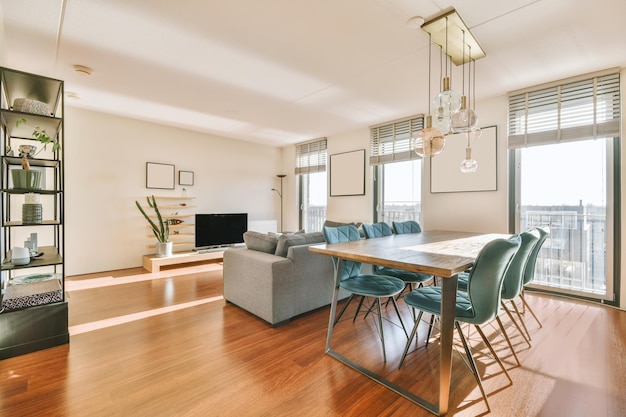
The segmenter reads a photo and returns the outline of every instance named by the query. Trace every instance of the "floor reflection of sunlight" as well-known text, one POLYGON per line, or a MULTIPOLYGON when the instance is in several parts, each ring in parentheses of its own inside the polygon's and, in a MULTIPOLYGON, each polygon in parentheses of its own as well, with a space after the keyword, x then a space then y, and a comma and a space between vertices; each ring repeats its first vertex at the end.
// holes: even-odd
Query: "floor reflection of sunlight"
POLYGON ((209 272, 223 269, 221 264, 214 265, 203 265, 192 267, 167 270, 156 273, 148 273, 123 277, 111 277, 113 276, 72 281, 71 279, 67 279, 65 285, 66 291, 75 291, 109 286, 114 285, 118 285, 158 279, 169 278, 175 276, 186 275, 197 272, 209 272))
POLYGON ((175 311, 223 300, 223 296, 218 296, 179 304, 140 312, 82 324, 68 327, 70 336, 76 335, 117 325, 123 324, 175 311))

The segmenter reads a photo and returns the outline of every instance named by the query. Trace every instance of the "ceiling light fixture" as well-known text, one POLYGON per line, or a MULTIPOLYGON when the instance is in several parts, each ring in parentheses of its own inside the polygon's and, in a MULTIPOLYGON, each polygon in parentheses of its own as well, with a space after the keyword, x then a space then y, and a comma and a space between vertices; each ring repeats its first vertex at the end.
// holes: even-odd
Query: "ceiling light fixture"
POLYGON ((86 66, 80 65, 74 65, 73 67, 75 71, 76 72, 84 76, 89 76, 91 75, 93 71, 92 68, 86 66))
MULTIPOLYGON (((452 115, 463 109, 463 114, 458 116, 458 123, 464 123, 462 127, 467 128, 467 118, 475 118, 475 111, 468 112, 469 108, 466 95, 464 109, 462 97, 451 89, 450 77, 448 73, 449 61, 458 66, 463 66, 470 61, 484 57, 485 53, 473 36, 466 25, 453 7, 424 23, 421 28, 429 34, 431 41, 438 45, 445 55, 445 75, 443 79, 441 92, 435 96, 431 105, 432 114, 437 118, 436 125, 446 134, 458 132, 459 125, 456 131, 452 125, 452 115), (466 55, 466 49, 471 52, 466 55), (467 55, 471 58, 466 59, 467 55)), ((465 72, 462 67, 463 75, 463 91, 465 82, 465 72)))

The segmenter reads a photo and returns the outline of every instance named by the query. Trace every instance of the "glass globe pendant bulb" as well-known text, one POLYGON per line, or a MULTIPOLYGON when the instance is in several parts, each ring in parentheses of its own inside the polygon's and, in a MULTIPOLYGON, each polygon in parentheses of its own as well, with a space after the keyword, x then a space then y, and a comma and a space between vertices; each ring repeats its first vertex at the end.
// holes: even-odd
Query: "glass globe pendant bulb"
POLYGON ((472 140, 480 138, 482 134, 482 131, 480 127, 477 127, 475 128, 469 132, 469 139, 472 140))
POLYGON ((436 128, 441 131, 444 135, 448 135, 453 133, 451 126, 451 118, 449 117, 436 117, 432 122, 434 128, 436 128))
POLYGON ((460 109, 461 105, 461 98, 457 92, 450 90, 450 81, 449 77, 443 77, 443 90, 435 96, 431 103, 431 113, 438 118, 445 118, 450 117, 452 113, 460 109))
POLYGON ((461 107, 458 111, 454 112, 451 116, 451 127, 452 131, 456 133, 469 132, 475 129, 478 123, 478 118, 475 112, 471 109, 467 109, 467 100, 466 96, 462 96, 461 101, 461 107))
POLYGON ((418 132, 416 134, 413 139, 413 143, 416 154, 422 157, 430 157, 439 154, 445 148, 445 138, 443 133, 437 129, 430 126, 432 122, 431 116, 426 116, 426 127, 418 132))
POLYGON ((466 148, 466 156, 465 160, 462 161, 460 165, 460 171, 465 174, 470 173, 474 173, 477 171, 478 165, 477 161, 471 158, 471 148, 467 147, 469 148, 466 148))

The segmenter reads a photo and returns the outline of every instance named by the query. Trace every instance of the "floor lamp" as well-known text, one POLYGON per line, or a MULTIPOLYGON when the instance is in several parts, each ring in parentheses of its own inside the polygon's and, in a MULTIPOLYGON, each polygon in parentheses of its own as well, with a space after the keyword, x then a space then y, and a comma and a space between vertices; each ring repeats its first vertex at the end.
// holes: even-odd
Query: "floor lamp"
POLYGON ((280 198, 280 231, 282 234, 283 230, 283 180, 286 176, 286 174, 277 174, 277 177, 280 178, 280 191, 272 187, 272 191, 276 191, 278 194, 280 198))

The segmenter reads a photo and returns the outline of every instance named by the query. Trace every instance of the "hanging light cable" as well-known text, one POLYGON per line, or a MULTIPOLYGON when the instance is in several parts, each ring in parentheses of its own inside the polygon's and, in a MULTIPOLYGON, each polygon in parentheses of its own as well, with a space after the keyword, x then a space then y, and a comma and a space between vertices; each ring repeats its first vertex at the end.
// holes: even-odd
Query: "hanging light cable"
POLYGON ((448 18, 446 15, 445 20, 445 43, 446 69, 445 76, 443 79, 443 86, 442 91, 439 92, 432 101, 431 106, 431 113, 437 118, 437 126, 446 134, 451 132, 449 125, 451 115, 461 107, 461 98, 455 91, 451 90, 450 83, 450 78, 448 75, 448 63, 447 59, 449 55, 448 52, 448 18))
MULTIPOLYGON (((438 129, 432 126, 432 117, 429 113, 425 118, 425 122, 424 129, 420 130, 413 138, 413 147, 416 154, 422 157, 430 157, 439 154, 445 148, 445 141, 444 134, 438 129)), ((430 104, 431 94, 431 59, 432 41, 430 33, 429 36, 429 41, 428 88, 428 101, 430 104)))

